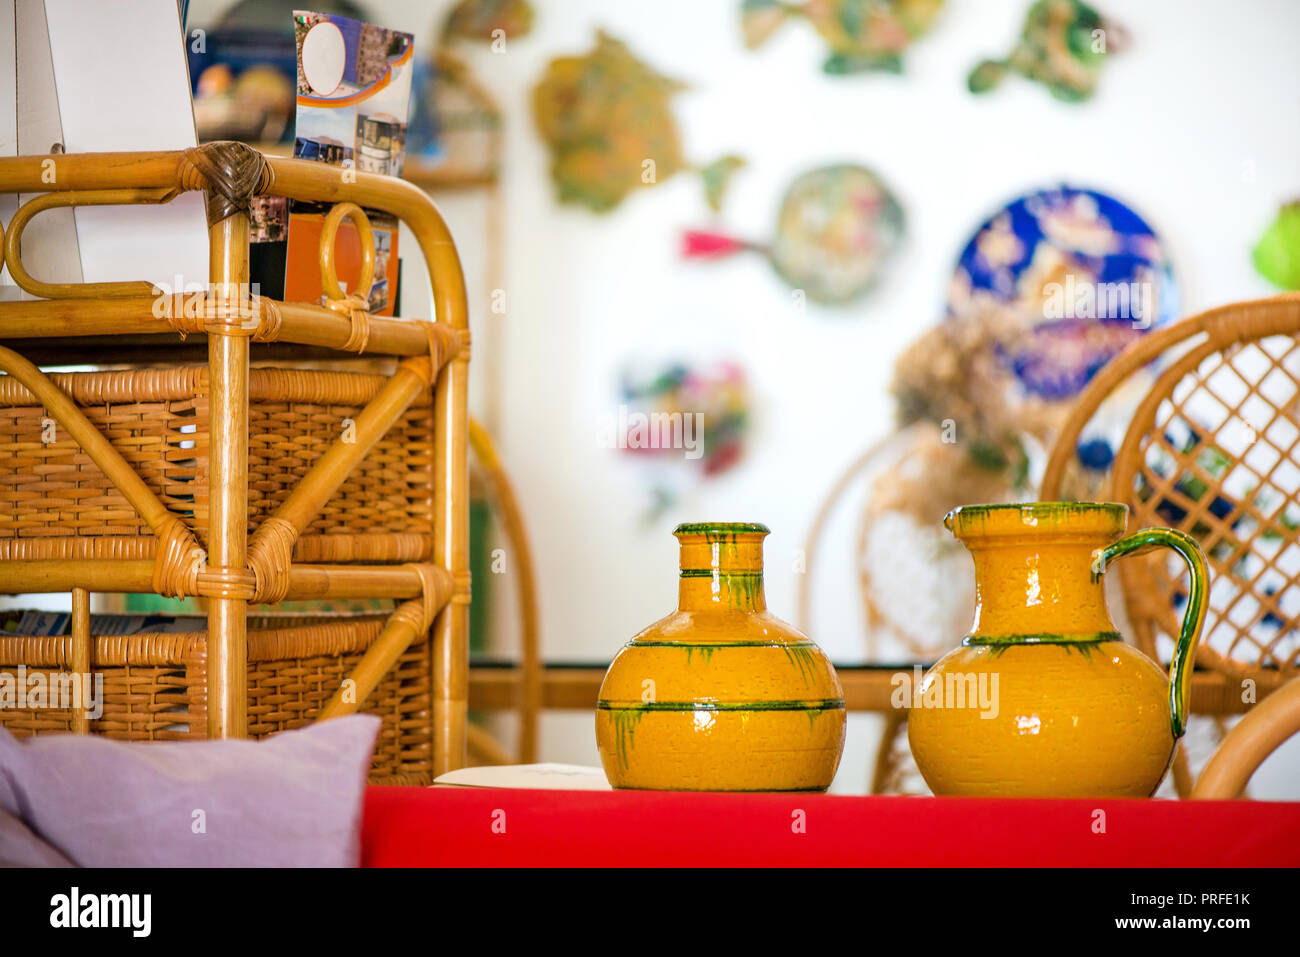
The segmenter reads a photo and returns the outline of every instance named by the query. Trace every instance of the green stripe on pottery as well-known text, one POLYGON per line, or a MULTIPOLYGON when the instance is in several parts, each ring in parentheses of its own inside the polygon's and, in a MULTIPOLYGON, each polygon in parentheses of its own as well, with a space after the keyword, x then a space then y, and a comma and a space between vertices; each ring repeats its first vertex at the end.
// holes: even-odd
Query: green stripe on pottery
POLYGON ((793 645, 779 642, 749 641, 715 642, 652 641, 633 641, 624 647, 649 648, 671 648, 685 650, 688 666, 695 652, 700 651, 706 664, 711 661, 713 653, 722 649, 745 648, 768 648, 785 650, 788 658, 791 653, 789 649, 793 648, 800 651, 817 647, 811 642, 803 642, 793 645))
POLYGON ((963 645, 972 646, 985 646, 990 648, 992 657, 997 658, 1012 647, 1023 646, 1049 646, 1059 648, 1070 654, 1076 651, 1089 660, 1093 652, 1100 644, 1113 641, 1123 641, 1122 636, 1117 632, 1100 632, 1096 634, 1067 636, 1050 634, 991 636, 982 636, 972 635, 963 640, 963 645))
POLYGON ((770 528, 760 523, 684 523, 678 525, 673 532, 674 536, 697 535, 707 536, 708 540, 727 540, 738 535, 751 534, 765 535, 770 534, 770 528))
POLYGON ((628 753, 634 746, 634 732, 636 726, 644 715, 643 711, 625 710, 615 711, 611 716, 615 726, 617 759, 621 768, 626 769, 628 761, 628 753))
POLYGON ((660 647, 712 649, 739 648, 816 648, 812 641, 791 643, 763 641, 742 641, 700 642, 659 640, 644 641, 639 639, 628 643, 627 647, 660 647))
POLYGON ((994 512, 1015 512, 1021 514, 1028 514, 1035 518, 1056 518, 1084 514, 1110 513, 1116 517, 1127 515, 1127 506, 1120 503, 1100 502, 1061 501, 1059 502, 1038 502, 966 505, 958 506, 950 511, 948 515, 981 517, 994 512))
POLYGON ((640 702, 625 704, 617 704, 603 700, 598 701, 596 709, 614 712, 678 712, 682 713, 701 711, 728 712, 783 711, 822 711, 843 709, 845 705, 844 699, 821 699, 801 701, 716 702, 640 702))
POLYGON ((637 641, 628 642, 625 647, 648 648, 670 648, 685 649, 689 663, 695 650, 701 650, 707 663, 716 650, 743 648, 769 648, 783 651, 790 663, 798 669, 805 685, 809 685, 819 672, 816 644, 810 641, 791 643, 755 641, 708 642, 660 641, 637 641))
POLYGON ((602 700, 597 702, 597 711, 609 711, 615 727, 616 741, 616 754, 620 768, 626 769, 630 750, 634 748, 634 732, 642 717, 651 712, 694 713, 700 711, 728 713, 749 713, 765 711, 806 712, 811 726, 820 715, 829 711, 843 711, 845 704, 843 699, 824 699, 816 701, 754 702, 746 703, 690 702, 639 702, 634 704, 618 705, 602 700))
POLYGON ((1052 644, 1066 645, 1095 644, 1110 641, 1122 641, 1124 637, 1118 632, 1111 631, 1077 635, 1064 635, 1043 633, 1002 635, 991 636, 987 635, 967 635, 963 640, 963 645, 987 645, 998 646, 1052 644))
POLYGON ((754 607, 756 597, 763 588, 763 570, 728 570, 707 568, 703 569, 681 569, 681 578, 686 579, 714 579, 720 582, 726 581, 728 585, 729 606, 738 609, 750 609, 754 607))
POLYGON ((684 578, 712 578, 716 575, 719 579, 744 578, 762 578, 763 570, 728 570, 709 568, 688 568, 681 569, 680 576, 684 578))
POLYGON ((972 530, 977 522, 986 522, 990 516, 1013 513, 1022 517, 1047 524, 1068 522, 1072 518, 1085 516, 1094 517, 1103 516, 1118 524, 1121 531, 1127 519, 1128 509, 1126 505, 1110 502, 1101 503, 1095 502, 1062 501, 964 505, 952 509, 943 518, 943 525, 955 534, 959 531, 972 530))
POLYGON ((817 659, 812 650, 813 645, 809 643, 796 646, 786 646, 784 650, 787 657, 793 665, 797 667, 806 686, 812 683, 812 679, 817 675, 817 659))

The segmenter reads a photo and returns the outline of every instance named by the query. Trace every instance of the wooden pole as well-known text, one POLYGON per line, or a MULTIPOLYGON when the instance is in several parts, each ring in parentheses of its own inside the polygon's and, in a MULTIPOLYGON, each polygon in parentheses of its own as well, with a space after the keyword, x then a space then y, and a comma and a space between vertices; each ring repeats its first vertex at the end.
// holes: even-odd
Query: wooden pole
MULTIPOLYGON (((176 335, 177 330, 164 313, 201 305, 184 298, 178 303, 173 295, 171 302, 150 297, 126 297, 101 300, 57 299, 3 303, 3 335, 5 339, 44 339, 67 337, 150 335, 176 335), (161 318, 155 315, 156 308, 165 315, 161 318)), ((279 342, 342 349, 352 333, 349 319, 325 307, 303 303, 286 303, 260 297, 264 313, 274 308, 279 315, 278 332, 272 334, 269 328, 252 336, 255 342, 279 342)), ((429 339, 422 322, 371 316, 365 354, 372 355, 427 356, 429 339)))
MULTIPOLYGON (((209 325, 210 419, 210 454, 209 571, 241 572, 246 568, 247 529, 249 332, 230 318, 209 325)), ((208 733, 210 738, 245 737, 247 730, 247 648, 245 599, 225 597, 208 601, 208 733)), ((248 283, 249 218, 246 211, 236 211, 210 226, 210 285, 219 302, 219 316, 237 312, 248 283)))
MULTIPOLYGON (((383 678, 417 638, 426 632, 426 622, 423 596, 420 600, 407 602, 395 609, 380 634, 371 644, 343 684, 321 710, 317 720, 327 720, 358 711, 383 678)), ((437 605, 443 602, 450 591, 450 586, 446 592, 432 594, 428 597, 437 605)))
MULTIPOLYGON (((154 563, 152 559, 13 559, 0 561, 0 589, 9 594, 65 592, 78 587, 97 593, 154 593, 152 586, 154 563)), ((421 595, 421 578, 407 566, 377 565, 327 565, 295 564, 289 574, 289 590, 285 600, 384 598, 409 599, 421 595)), ((431 571, 451 591, 452 574, 440 566, 431 571)), ((218 588, 210 589, 200 578, 197 594, 207 598, 212 591, 225 591, 218 588)))
MULTIPOLYGON (((91 674, 91 649, 90 626, 89 593, 85 588, 76 587, 71 590, 71 671, 83 689, 83 693, 92 691, 91 674)), ((83 696, 82 707, 73 709, 71 722, 72 732, 80 734, 89 734, 89 700, 83 696)))
POLYGON ((466 732, 468 721, 468 517, 467 513, 468 487, 466 419, 467 415, 467 355, 455 358, 439 379, 435 394, 436 461, 435 524, 435 562, 460 576, 463 586, 435 620, 433 642, 433 698, 435 729, 434 777, 464 766, 466 759, 466 732))

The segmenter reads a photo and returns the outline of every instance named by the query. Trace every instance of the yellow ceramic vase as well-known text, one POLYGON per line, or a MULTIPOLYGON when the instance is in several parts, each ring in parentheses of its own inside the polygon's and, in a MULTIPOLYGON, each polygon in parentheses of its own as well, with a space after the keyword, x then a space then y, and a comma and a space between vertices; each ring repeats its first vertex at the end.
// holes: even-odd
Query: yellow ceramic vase
POLYGON ((1194 653, 1204 620, 1207 579, 1205 557, 1194 540, 1175 529, 1150 528, 1122 538, 1128 514, 1124 505, 1089 503, 1037 503, 1025 505, 965 506, 948 513, 944 524, 969 549, 975 564, 977 595, 974 623, 962 646, 941 658, 912 692, 908 723, 910 745, 918 767, 934 793, 944 795, 1075 797, 1143 797, 1155 792, 1171 763, 1176 739, 1184 733, 1194 653), (1101 578, 1110 560, 1155 546, 1172 547, 1190 568, 1190 588, 1183 623, 1168 677, 1156 663, 1121 638, 1107 611, 1101 578))
POLYGON ((691 524, 677 527, 681 561, 678 610, 638 634, 615 657, 602 683, 596 714, 597 743, 606 775, 615 788, 732 791, 823 791, 830 785, 838 765, 845 737, 845 712, 842 689, 828 658, 804 635, 767 612, 763 587, 762 543, 769 530, 758 524, 691 524))

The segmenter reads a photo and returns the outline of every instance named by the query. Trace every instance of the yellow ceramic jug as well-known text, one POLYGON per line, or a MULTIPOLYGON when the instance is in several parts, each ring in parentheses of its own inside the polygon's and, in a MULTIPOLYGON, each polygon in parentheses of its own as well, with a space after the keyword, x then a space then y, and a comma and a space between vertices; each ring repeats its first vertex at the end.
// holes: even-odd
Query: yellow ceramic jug
POLYGON ((909 740, 918 768, 937 795, 1124 797, 1151 796, 1172 762, 1175 741, 1184 733, 1194 654, 1205 617, 1207 570, 1201 547, 1185 533, 1165 528, 1146 528, 1124 538, 1128 508, 1117 503, 1051 503, 963 506, 948 513, 943 522, 973 555, 976 579, 976 610, 970 636, 932 667, 912 694, 908 719, 909 740), (1168 677, 1155 662, 1123 640, 1108 615, 1101 576, 1112 560, 1154 546, 1172 547, 1186 562, 1191 576, 1183 622, 1168 677))
POLYGON ((839 763, 845 737, 845 710, 841 686, 828 659, 805 635, 766 612, 761 548, 769 529, 759 524, 681 524, 674 532, 680 543, 679 609, 638 634, 615 657, 600 688, 596 717, 597 743, 607 777, 615 788, 739 791, 821 791, 829 787, 839 763))

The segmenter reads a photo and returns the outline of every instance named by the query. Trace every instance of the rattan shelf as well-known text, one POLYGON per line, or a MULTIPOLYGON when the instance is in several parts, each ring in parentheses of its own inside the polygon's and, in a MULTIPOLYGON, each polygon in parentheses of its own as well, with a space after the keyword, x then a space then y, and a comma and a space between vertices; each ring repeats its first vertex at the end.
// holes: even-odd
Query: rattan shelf
MULTIPOLYGON (((67 729, 133 739, 257 736, 362 709, 385 718, 373 771, 377 780, 417 784, 464 764, 467 715, 468 498, 466 393, 469 350, 465 287, 457 252, 444 221, 426 193, 403 181, 263 154, 240 143, 213 143, 185 151, 0 159, 0 192, 32 194, 4 228, 3 258, 17 284, 37 299, 0 306, 0 593, 71 592, 71 633, 49 637, 0 636, 0 666, 104 674, 105 712, 93 717, 88 707, 0 710, 0 722, 20 733, 67 729), (430 268, 436 313, 431 322, 376 318, 357 297, 315 305, 248 296, 248 207, 257 194, 336 205, 332 219, 365 217, 359 207, 381 209, 408 223, 430 268), (31 217, 53 207, 167 202, 187 189, 205 191, 209 221, 210 283, 207 292, 172 302, 148 283, 52 284, 29 275, 21 261, 21 234, 31 217), (88 608, 92 591, 201 598, 208 629, 177 634, 92 635, 88 608), (389 599, 400 602, 390 613, 331 616, 249 615, 249 607, 319 599, 389 599), (363 355, 385 361, 382 375, 347 361, 363 355), (114 368, 61 374, 41 369, 79 364, 114 368)), ((327 228, 321 250, 323 287, 333 290, 333 233, 327 228)))

